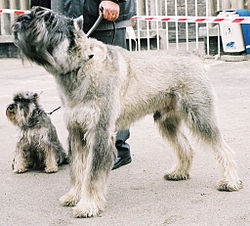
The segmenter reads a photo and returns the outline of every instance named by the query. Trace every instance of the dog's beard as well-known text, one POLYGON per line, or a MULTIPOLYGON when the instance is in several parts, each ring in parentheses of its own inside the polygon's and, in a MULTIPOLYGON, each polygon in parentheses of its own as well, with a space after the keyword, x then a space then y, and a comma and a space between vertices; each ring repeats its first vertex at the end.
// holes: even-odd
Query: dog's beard
POLYGON ((18 122, 16 118, 17 114, 17 110, 16 109, 12 110, 7 109, 6 111, 6 115, 7 117, 13 124, 18 126, 18 122))
POLYGON ((12 121, 14 125, 16 125, 21 128, 24 127, 30 127, 30 119, 32 116, 33 112, 36 108, 34 104, 32 103, 33 104, 28 104, 30 105, 24 108, 19 107, 21 106, 17 106, 16 112, 14 118, 15 119, 14 122, 12 121))
POLYGON ((22 127, 28 124, 28 120, 32 112, 29 111, 32 109, 26 108, 28 109, 20 108, 18 105, 15 110, 11 112, 7 109, 6 114, 7 118, 15 125, 21 128, 22 127))

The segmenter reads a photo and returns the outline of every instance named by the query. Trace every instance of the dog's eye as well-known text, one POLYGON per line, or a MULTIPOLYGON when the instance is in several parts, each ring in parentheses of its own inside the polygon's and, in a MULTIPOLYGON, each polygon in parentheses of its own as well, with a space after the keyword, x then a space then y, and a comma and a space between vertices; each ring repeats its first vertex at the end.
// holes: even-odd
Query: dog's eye
POLYGON ((28 14, 24 14, 22 18, 24 20, 30 20, 31 18, 32 17, 28 14))
POLYGON ((16 97, 15 99, 14 97, 14 102, 17 103, 29 103, 30 101, 30 100, 18 97, 16 97))
POLYGON ((20 97, 16 97, 12 100, 14 100, 14 102, 20 102, 20 97))

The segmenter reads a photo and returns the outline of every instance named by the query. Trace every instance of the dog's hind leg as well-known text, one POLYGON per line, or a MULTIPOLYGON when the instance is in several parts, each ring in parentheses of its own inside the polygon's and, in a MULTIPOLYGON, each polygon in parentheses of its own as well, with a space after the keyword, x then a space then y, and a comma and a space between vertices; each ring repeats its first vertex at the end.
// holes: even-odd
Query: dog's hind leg
POLYGON ((242 183, 238 176, 232 150, 226 143, 222 136, 222 135, 217 125, 217 122, 213 107, 213 105, 208 103, 204 104, 200 104, 197 108, 185 108, 184 112, 187 117, 187 123, 194 134, 195 134, 204 141, 211 146, 216 156, 218 163, 222 167, 223 177, 220 181, 218 185, 217 189, 221 191, 234 191, 238 190, 242 187, 242 183))
POLYGON ((193 151, 191 146, 187 138, 184 134, 184 133, 180 131, 180 125, 181 119, 177 116, 173 115, 165 117, 160 112, 156 112, 154 116, 155 121, 158 125, 160 130, 163 137, 168 139, 174 147, 177 155, 178 161, 177 165, 175 166, 173 170, 172 170, 163 177, 167 180, 184 180, 189 178, 189 171, 192 163, 193 155, 193 151), (156 116, 158 115, 159 117, 156 116))
POLYGON ((88 153, 84 139, 84 136, 82 132, 79 128, 68 128, 69 132, 68 143, 69 147, 70 167, 71 183, 72 187, 69 192, 64 195, 60 198, 60 201, 63 206, 75 206, 78 202, 80 198, 82 184, 83 182, 83 175, 84 171, 86 168, 86 157, 88 153))
POLYGON ((222 168, 223 176, 221 180, 219 182, 217 186, 217 189, 221 191, 236 191, 242 188, 242 182, 239 178, 236 168, 236 164, 234 160, 233 152, 222 137, 221 135, 218 135, 218 139, 214 142, 212 142, 212 147, 215 153, 218 162, 221 166, 222 168))

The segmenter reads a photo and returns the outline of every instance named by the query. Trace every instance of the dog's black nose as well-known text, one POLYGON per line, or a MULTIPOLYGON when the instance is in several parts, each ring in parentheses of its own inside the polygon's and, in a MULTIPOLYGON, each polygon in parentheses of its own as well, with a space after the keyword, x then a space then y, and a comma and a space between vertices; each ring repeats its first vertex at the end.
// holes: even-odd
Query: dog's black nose
POLYGON ((31 16, 29 14, 25 14, 24 13, 23 18, 27 19, 31 19, 31 16))
POLYGON ((21 30, 22 26, 21 23, 27 21, 29 21, 31 19, 31 15, 29 14, 25 14, 20 16, 19 16, 16 21, 12 26, 12 30, 13 32, 17 32, 21 30))
POLYGON ((30 20, 31 19, 31 15, 29 14, 25 14, 21 16, 22 18, 22 20, 30 20))
POLYGON ((16 104, 10 104, 7 109, 7 110, 12 111, 16 108, 16 104))
POLYGON ((17 19, 17 22, 25 21, 26 20, 30 20, 31 19, 31 15, 29 14, 22 14, 24 15, 20 15, 17 19))

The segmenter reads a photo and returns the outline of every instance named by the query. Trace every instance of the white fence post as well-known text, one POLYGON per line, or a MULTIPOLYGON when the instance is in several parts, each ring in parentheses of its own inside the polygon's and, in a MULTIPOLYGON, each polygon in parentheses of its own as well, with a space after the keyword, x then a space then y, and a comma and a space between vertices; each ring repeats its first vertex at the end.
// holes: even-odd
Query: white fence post
MULTIPOLYGON (((189 50, 189 32, 188 34, 189 31, 188 26, 188 22, 186 22, 186 50, 189 50)), ((188 5, 187 0, 185 0, 185 16, 188 16, 188 5)))
MULTIPOLYGON (((196 49, 200 48, 199 47, 199 29, 198 31, 199 27, 199 24, 197 23, 195 24, 195 28, 196 36, 195 34, 196 38, 196 49)), ((195 15, 197 18, 198 14, 198 4, 197 0, 195 0, 195 15)))
MULTIPOLYGON (((179 49, 179 35, 178 22, 175 23, 176 29, 176 48, 179 49)), ((178 7, 177 0, 175 0, 175 16, 178 16, 178 7)))
MULTIPOLYGON (((146 22, 147 28, 147 49, 150 50, 150 38, 149 25, 149 21, 146 22)), ((150 15, 149 14, 149 11, 148 0, 146 0, 145 6, 146 10, 146 16, 150 15)))
MULTIPOLYGON (((8 8, 13 9, 18 9, 16 2, 17 3, 15 0, 9 0, 9 3, 10 7, 8 8)), ((10 14, 10 25, 14 23, 15 15, 14 14, 10 14)))
MULTIPOLYGON (((209 31, 209 25, 210 24, 206 23, 207 35, 207 53, 209 56, 210 52, 210 46, 209 31)), ((206 17, 210 16, 209 15, 209 2, 210 1, 206 0, 206 17)))
MULTIPOLYGON (((142 50, 141 49, 141 45, 140 34, 140 21, 137 21, 137 32, 138 46, 138 51, 142 50)), ((139 0, 136 1, 137 11, 137 15, 140 15, 140 9, 141 5, 139 5, 139 0)))
MULTIPOLYGON (((9 15, 3 14, 1 14, 1 35, 8 35, 10 32, 10 28, 9 15)), ((9 1, 6 0, 2 0, 1 3, 1 8, 8 8, 7 2, 9 1)))
MULTIPOLYGON (((156 32, 157 46, 157 50, 161 49, 160 48, 159 35, 159 23, 160 22, 156 21, 156 32)), ((155 13, 157 17, 158 15, 158 0, 155 0, 155 13)))
MULTIPOLYGON (((165 27, 166 41, 166 48, 169 49, 169 37, 168 33, 169 31, 168 26, 168 22, 165 22, 166 28, 165 27)), ((165 0, 165 16, 169 15, 168 14, 168 11, 167 0, 165 0)))
POLYGON ((30 5, 30 0, 20 0, 20 9, 24 10, 29 9, 31 4, 30 5))

